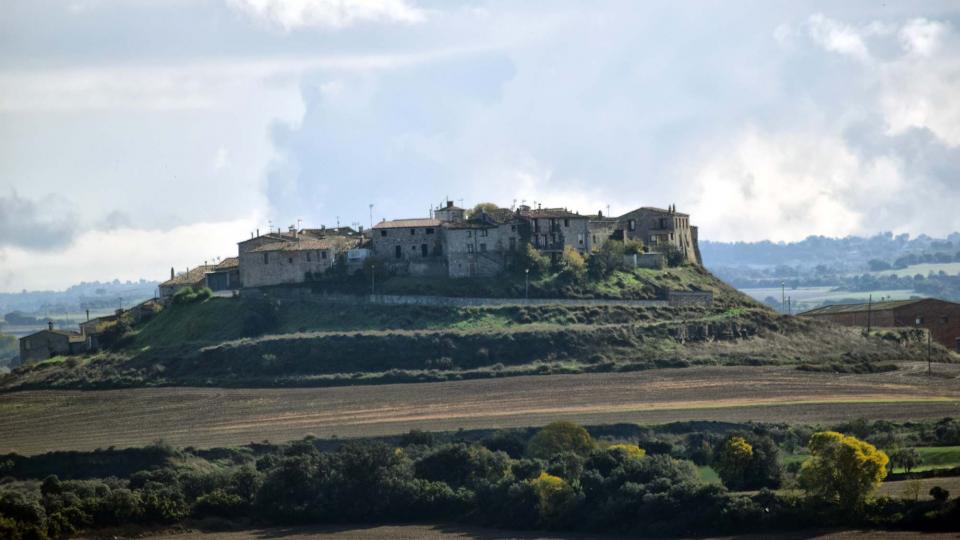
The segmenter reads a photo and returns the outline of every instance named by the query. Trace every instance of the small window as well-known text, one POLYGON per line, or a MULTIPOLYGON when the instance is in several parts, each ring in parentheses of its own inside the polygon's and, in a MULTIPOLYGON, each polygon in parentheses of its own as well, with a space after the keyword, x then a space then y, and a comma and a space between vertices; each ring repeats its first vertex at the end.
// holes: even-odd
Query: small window
POLYGON ((511 226, 511 231, 514 232, 517 230, 517 226, 514 224, 512 225, 511 226))
POLYGON ((399 246, 395 246, 395 258, 400 259, 402 258, 402 250, 401 246, 397 245, 399 246))
POLYGON ((265 253, 267 252, 263 253, 263 262, 264 264, 268 264, 269 262, 269 253, 265 253))
POLYGON ((948 324, 949 322, 949 317, 945 316, 944 315, 941 319, 941 323, 944 324, 948 324))
POLYGON ((636 228, 636 220, 632 219, 628 221, 628 228, 630 231, 634 231, 636 228))
POLYGON ((473 231, 469 230, 467 232, 467 237, 470 238, 472 237, 472 232, 473 231))
POLYGON ((421 256, 423 257, 427 257, 428 255, 428 245, 426 244, 421 244, 421 256))
POLYGON ((480 252, 486 252, 486 249, 487 247, 485 243, 481 243, 480 242, 479 247, 480 252))
POLYGON ((579 235, 578 233, 578 244, 582 246, 585 242, 584 234, 580 233, 579 235))
POLYGON ((416 231, 416 229, 412 228, 410 230, 410 234, 413 235, 415 235, 416 231))
POLYGON ((293 264, 293 258, 291 257, 288 258, 288 263, 291 264, 293 264))
POLYGON ((326 259, 328 255, 328 253, 326 250, 319 252, 321 253, 321 257, 322 259, 326 259))
POLYGON ((516 238, 514 237, 510 237, 509 240, 509 249, 510 251, 514 251, 516 247, 516 238))
POLYGON ((386 237, 387 235, 387 230, 383 229, 381 230, 380 231, 380 236, 382 237, 386 237))
POLYGON ((31 342, 29 341, 24 341, 24 346, 25 350, 30 350, 31 348, 31 342))
POLYGON ((425 233, 429 235, 432 234, 434 234, 434 229, 432 228, 426 228, 425 233))
POLYGON ((482 229, 480 232, 480 236, 485 237, 487 237, 489 231, 486 229, 482 229))
POLYGON ((468 253, 472 253, 474 252, 474 248, 473 244, 467 244, 467 251, 468 253))
POLYGON ((312 262, 312 255, 310 251, 307 251, 306 254, 307 262, 312 262))
POLYGON ((564 220, 564 227, 569 227, 569 220, 570 219, 566 218, 564 220))

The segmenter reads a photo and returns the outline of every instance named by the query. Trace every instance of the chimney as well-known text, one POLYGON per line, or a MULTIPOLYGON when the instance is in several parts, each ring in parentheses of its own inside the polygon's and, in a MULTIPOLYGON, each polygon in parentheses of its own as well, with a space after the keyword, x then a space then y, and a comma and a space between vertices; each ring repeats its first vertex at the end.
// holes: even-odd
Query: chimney
POLYGON ((173 267, 171 267, 170 272, 170 278, 171 280, 174 279, 175 275, 175 271, 173 267))
POLYGON ((90 319, 90 314, 89 309, 86 309, 86 319, 88 323, 90 319))
POLYGON ((53 329, 53 321, 51 320, 49 321, 48 322, 48 330, 52 331, 53 329))
POLYGON ((259 229, 258 227, 256 230, 256 237, 259 237, 260 236, 259 229))
POLYGON ((454 201, 447 201, 447 208, 452 208, 454 203, 452 202, 454 201))

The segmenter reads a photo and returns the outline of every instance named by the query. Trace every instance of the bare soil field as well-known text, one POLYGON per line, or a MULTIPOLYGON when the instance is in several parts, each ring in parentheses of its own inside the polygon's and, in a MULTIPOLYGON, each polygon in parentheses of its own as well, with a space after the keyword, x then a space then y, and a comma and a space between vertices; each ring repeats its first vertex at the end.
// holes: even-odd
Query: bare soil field
MULTIPOLYGON (((615 536, 604 536, 518 531, 505 531, 455 525, 383 525, 379 526, 322 526, 256 529, 228 532, 176 531, 146 537, 154 540, 254 540, 277 539, 304 540, 315 539, 358 540, 362 539, 435 540, 469 539, 474 540, 575 540, 619 538, 615 536)), ((716 537, 711 540, 757 540, 766 539, 789 540, 866 540, 876 538, 896 540, 904 539, 943 540, 960 538, 960 533, 923 533, 908 531, 801 531, 786 533, 716 537)), ((111 540, 119 537, 115 534, 111 534, 111 540)), ((91 540, 105 537, 88 537, 91 540)))
POLYGON ((960 416, 960 364, 937 364, 935 377, 926 377, 926 363, 907 362, 894 372, 847 375, 800 371, 788 366, 682 368, 633 372, 519 377, 433 383, 319 388, 224 389, 175 387, 95 391, 25 391, 0 394, 0 453, 35 454, 55 450, 92 450, 97 448, 139 446, 161 439, 178 446, 214 447, 264 441, 279 442, 309 435, 344 438, 401 434, 413 429, 440 430, 534 426, 562 418, 586 424, 626 422, 648 423, 696 420, 830 423, 858 417, 897 420, 960 416))

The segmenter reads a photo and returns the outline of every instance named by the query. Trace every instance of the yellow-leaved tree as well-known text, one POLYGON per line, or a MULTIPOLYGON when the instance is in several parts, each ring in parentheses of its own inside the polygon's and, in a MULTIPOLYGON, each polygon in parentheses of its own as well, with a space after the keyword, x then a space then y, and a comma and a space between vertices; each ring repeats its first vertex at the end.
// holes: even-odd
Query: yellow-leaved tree
POLYGON ((566 481, 559 477, 551 475, 542 471, 539 477, 530 481, 534 488, 538 499, 538 509, 542 525, 549 528, 563 518, 564 514, 568 511, 574 502, 575 494, 573 489, 566 481))
POLYGON ((636 445, 621 443, 609 445, 608 450, 619 450, 625 453, 629 457, 633 459, 638 459, 643 458, 646 454, 645 450, 636 445))
POLYGON ((570 451, 585 457, 594 447, 594 443, 590 435, 582 426, 566 421, 558 421, 547 425, 535 434, 528 443, 526 451, 528 456, 548 460, 555 455, 565 451, 570 451))
POLYGON ((801 486, 812 495, 837 502, 842 508, 857 510, 887 475, 888 456, 871 444, 838 432, 827 431, 815 433, 808 444, 811 456, 801 467, 799 478, 801 486))

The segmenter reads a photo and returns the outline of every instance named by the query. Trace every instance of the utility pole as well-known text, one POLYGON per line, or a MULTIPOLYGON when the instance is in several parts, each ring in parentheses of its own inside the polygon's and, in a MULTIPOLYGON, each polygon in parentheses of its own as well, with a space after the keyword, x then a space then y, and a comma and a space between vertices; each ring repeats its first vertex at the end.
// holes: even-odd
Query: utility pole
POLYGON ((529 299, 529 293, 528 295, 529 285, 529 268, 526 268, 525 271, 525 299, 529 299))
POLYGON ((375 295, 375 264, 371 264, 371 296, 375 295))
POLYGON ((781 282, 782 295, 781 296, 781 313, 783 313, 785 308, 786 303, 785 290, 785 282, 783 279, 781 282))
POLYGON ((931 329, 927 329, 927 351, 928 373, 928 377, 933 375, 932 374, 931 351, 932 331, 931 329))
POLYGON ((867 334, 869 334, 872 328, 872 294, 870 294, 868 298, 867 324, 867 334))

